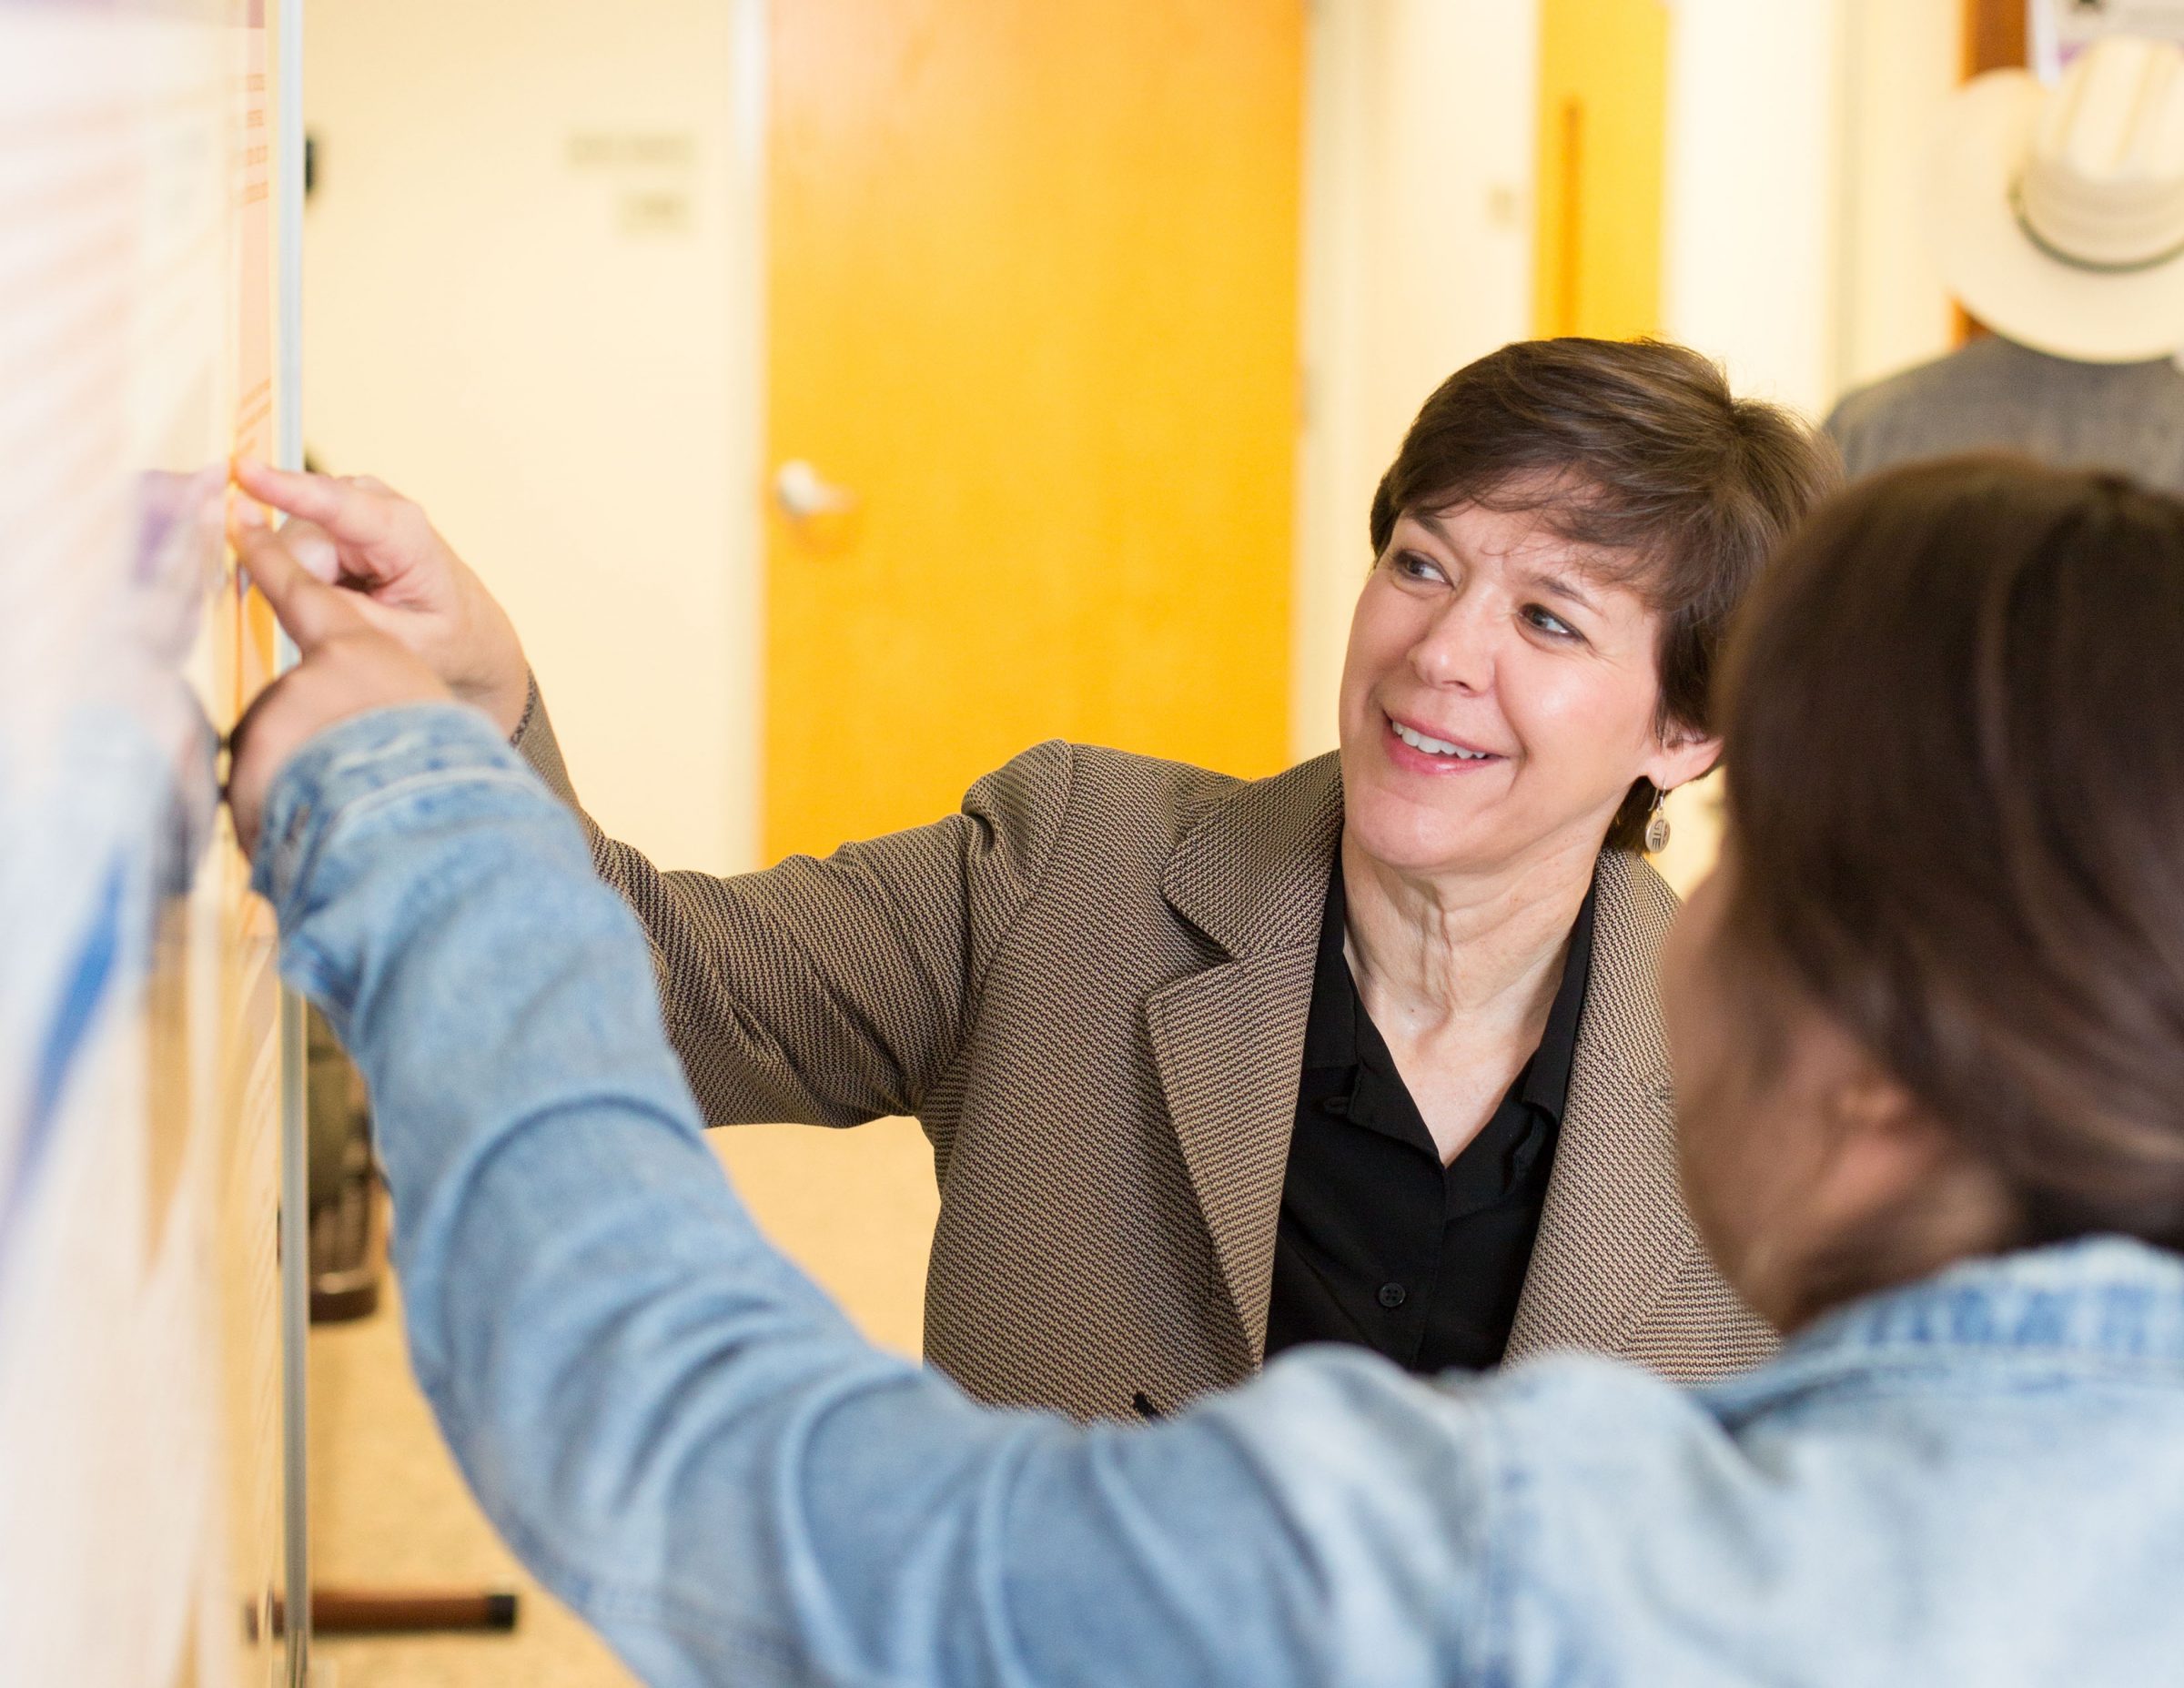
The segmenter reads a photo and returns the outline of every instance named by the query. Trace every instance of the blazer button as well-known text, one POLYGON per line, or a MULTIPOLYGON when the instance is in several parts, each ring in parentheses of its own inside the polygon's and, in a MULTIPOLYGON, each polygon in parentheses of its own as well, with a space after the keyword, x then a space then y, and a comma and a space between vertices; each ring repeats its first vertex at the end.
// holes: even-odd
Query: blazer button
POLYGON ((1385 1309, 1392 1309, 1401 1307, 1407 1299, 1407 1292, 1401 1284, 1391 1282, 1382 1285, 1378 1293, 1379 1303, 1385 1309))

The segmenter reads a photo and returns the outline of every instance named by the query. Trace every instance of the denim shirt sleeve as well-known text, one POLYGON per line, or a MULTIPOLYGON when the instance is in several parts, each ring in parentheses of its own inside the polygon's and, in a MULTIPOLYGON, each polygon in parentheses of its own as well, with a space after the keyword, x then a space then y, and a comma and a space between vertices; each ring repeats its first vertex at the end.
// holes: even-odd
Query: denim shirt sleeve
POLYGON ((1370 1358, 1303 1353, 1249 1387, 1158 1426, 1080 1428, 1051 1415, 981 1409, 937 1375, 875 1349, 755 1229, 703 1141, 684 1078, 662 1038, 647 948, 624 905, 594 879, 578 826, 480 718, 449 706, 363 715, 312 740, 276 781, 265 815, 257 880, 279 914, 285 976, 323 1006, 367 1076, 397 1218, 395 1244, 416 1370, 463 1470, 495 1525, 538 1574, 652 1683, 1449 1683, 1492 1673, 1495 1478, 1464 1397, 1422 1388, 1370 1358))

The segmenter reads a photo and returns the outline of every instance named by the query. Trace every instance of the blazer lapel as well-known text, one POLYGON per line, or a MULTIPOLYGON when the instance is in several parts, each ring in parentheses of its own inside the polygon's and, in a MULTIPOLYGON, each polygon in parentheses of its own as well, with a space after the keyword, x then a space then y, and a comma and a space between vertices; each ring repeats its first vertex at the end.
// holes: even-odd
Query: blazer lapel
POLYGON ((1164 871, 1161 888, 1173 908, 1224 952, 1227 959, 1152 992, 1146 1004, 1147 1023, 1163 1092, 1227 1291, 1257 1365, 1263 1358, 1272 1262, 1327 878, 1341 829, 1341 796, 1337 760, 1330 753, 1269 780, 1239 787, 1187 834, 1164 871))
POLYGON ((1559 1144, 1533 1255, 1506 1352, 1510 1362, 1549 1347, 1619 1353, 1699 1245, 1683 1200, 1676 1171, 1673 1099, 1654 975, 1659 951, 1676 906, 1673 893, 1636 857, 1607 852, 1597 869, 1594 953, 1559 1144))

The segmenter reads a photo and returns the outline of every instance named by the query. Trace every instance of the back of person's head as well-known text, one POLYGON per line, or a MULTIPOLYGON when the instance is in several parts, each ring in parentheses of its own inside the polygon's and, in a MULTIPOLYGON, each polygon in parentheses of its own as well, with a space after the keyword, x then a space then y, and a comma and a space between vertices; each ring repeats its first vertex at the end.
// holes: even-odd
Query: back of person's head
POLYGON ((1877 1058, 2007 1191, 2017 1247, 2109 1231, 2184 1248, 2184 503, 2110 477, 2045 470, 2026 460, 1984 457, 1915 466, 1866 481, 1826 507, 1788 546, 1749 604, 1723 677, 1736 868, 1726 927, 1746 955, 1782 973, 1877 1058))
MULTIPOLYGON (((1636 590, 1661 622, 1657 652, 1661 725, 1705 733, 1712 728, 1711 688, 1720 649, 1736 609, 1783 539, 1841 479, 1835 449, 1783 408, 1734 395, 1720 368, 1695 351, 1669 343, 1569 338, 1511 343, 1451 375, 1424 403, 1377 490, 1370 518, 1374 553, 1383 552, 1400 516, 1470 505, 1535 512, 1567 540, 1623 560, 1608 571, 1636 590)), ((1640 781, 1608 836, 1613 847, 1637 848, 1653 792, 1640 781)))

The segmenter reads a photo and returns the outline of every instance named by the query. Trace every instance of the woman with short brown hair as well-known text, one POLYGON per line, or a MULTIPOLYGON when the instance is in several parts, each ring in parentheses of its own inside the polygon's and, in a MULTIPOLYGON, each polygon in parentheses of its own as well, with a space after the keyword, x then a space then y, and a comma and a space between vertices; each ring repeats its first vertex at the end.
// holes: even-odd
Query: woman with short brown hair
MULTIPOLYGON (((1427 400, 1371 505, 1372 566, 1355 611, 1340 705, 1340 751, 1258 783, 1092 746, 1044 743, 980 782, 946 820, 734 879, 665 872, 592 828, 595 863, 647 925, 662 979, 667 1021, 709 1123, 790 1120, 837 1126, 914 1113, 932 1138, 942 1197, 927 1289, 926 1355, 984 1400, 1059 1407, 1081 1418, 1152 1415, 1248 1376, 1268 1354, 1318 1339, 1364 1345, 1422 1373, 1557 1346, 1582 1346, 1695 1377, 1751 1361, 1772 1342, 1705 1260, 1677 1194, 1653 965, 1675 898, 1637 852, 1663 793, 1714 764, 1708 682, 1727 619, 1778 539, 1832 481, 1832 455, 1784 411, 1733 395, 1716 367, 1681 347, 1569 339, 1511 345, 1454 374, 1427 400)), ((512 628, 416 510, 375 487, 246 470, 249 490, 331 531, 322 567, 367 586, 384 622, 499 723, 558 793, 577 802, 512 628)))

